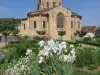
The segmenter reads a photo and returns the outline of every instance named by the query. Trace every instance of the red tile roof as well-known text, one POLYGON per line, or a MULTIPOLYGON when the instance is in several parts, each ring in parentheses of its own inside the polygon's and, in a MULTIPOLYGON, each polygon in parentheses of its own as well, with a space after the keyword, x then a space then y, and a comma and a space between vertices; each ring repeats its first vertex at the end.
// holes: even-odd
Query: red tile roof
POLYGON ((80 18, 81 19, 83 17, 74 12, 73 11, 71 17, 75 17, 75 16, 80 18))
POLYGON ((86 27, 82 27, 82 29, 86 30, 88 33, 95 33, 95 32, 97 28, 96 26, 84 26, 86 27))
POLYGON ((35 14, 39 14, 45 12, 46 12, 52 9, 53 8, 46 8, 32 12, 30 12, 26 15, 35 14))
POLYGON ((8 21, 14 19, 12 18, 0 18, 0 21, 8 21))

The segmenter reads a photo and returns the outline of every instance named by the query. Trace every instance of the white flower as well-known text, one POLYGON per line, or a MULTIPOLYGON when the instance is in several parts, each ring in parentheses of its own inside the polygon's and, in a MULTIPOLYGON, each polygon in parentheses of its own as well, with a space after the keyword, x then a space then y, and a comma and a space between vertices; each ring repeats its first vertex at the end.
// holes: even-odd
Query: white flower
MULTIPOLYGON (((38 56, 40 57, 43 56, 47 56, 48 58, 49 55, 53 55, 54 53, 58 55, 62 56, 62 53, 64 56, 64 52, 67 52, 67 45, 66 44, 68 43, 64 42, 60 43, 51 39, 51 40, 44 42, 42 43, 45 45, 42 45, 43 49, 40 51, 38 56)), ((63 57, 64 59, 64 61, 69 62, 74 62, 75 60, 75 56, 76 58, 75 54, 75 50, 74 45, 70 45, 71 48, 73 48, 70 53, 71 54, 66 55, 63 57)), ((43 62, 43 58, 44 57, 40 58, 39 63, 43 62)), ((60 59, 62 59, 62 58, 61 56, 60 59)), ((41 47, 41 43, 40 46, 41 47)))
POLYGON ((43 61, 43 57, 39 57, 40 61, 39 59, 39 63, 42 63, 43 61))
POLYGON ((70 45, 71 48, 75 47, 73 46, 75 45, 70 45))
POLYGON ((39 42, 38 45, 40 45, 40 47, 44 47, 43 46, 45 42, 43 40, 39 42))
POLYGON ((32 53, 32 50, 28 49, 27 50, 26 55, 30 55, 28 54, 32 53))

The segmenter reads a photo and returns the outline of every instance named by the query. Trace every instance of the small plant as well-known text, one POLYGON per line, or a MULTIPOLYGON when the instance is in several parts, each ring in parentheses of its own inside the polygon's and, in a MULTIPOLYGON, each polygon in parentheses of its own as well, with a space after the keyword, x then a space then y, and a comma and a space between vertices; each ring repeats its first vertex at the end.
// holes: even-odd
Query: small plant
POLYGON ((100 38, 97 38, 96 40, 99 44, 100 42, 100 38))
POLYGON ((37 33, 38 34, 42 36, 46 34, 46 31, 36 31, 37 33))
POLYGON ((58 31, 58 35, 62 37, 61 38, 65 35, 66 35, 66 31, 58 31))
POLYGON ((78 37, 82 37, 81 38, 87 34, 87 31, 85 30, 80 30, 82 31, 77 31, 76 34, 80 36, 78 37))
POLYGON ((92 38, 90 37, 86 37, 85 36, 84 41, 92 41, 92 38))

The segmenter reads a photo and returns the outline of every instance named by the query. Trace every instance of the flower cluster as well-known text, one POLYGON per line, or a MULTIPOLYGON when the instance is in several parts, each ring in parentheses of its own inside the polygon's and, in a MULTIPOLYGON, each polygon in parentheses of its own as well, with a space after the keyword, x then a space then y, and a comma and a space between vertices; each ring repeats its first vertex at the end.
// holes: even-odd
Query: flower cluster
POLYGON ((20 58, 20 59, 13 67, 9 67, 9 65, 7 70, 4 71, 6 72, 2 75, 30 75, 30 67, 29 67, 31 59, 30 59, 32 51, 33 50, 28 49, 26 53, 27 56, 25 57, 20 58))
POLYGON ((64 61, 70 62, 74 62, 75 60, 75 49, 73 47, 75 46, 71 45, 69 46, 73 49, 71 51, 68 55, 64 55, 64 52, 67 52, 67 44, 66 46, 67 43, 66 42, 62 42, 60 43, 51 39, 51 40, 44 42, 45 41, 40 41, 39 43, 40 47, 44 48, 39 52, 39 56, 40 58, 39 63, 41 63, 45 60, 43 60, 45 55, 46 56, 48 57, 50 55, 56 54, 60 56, 61 56, 61 59, 63 55, 64 61))

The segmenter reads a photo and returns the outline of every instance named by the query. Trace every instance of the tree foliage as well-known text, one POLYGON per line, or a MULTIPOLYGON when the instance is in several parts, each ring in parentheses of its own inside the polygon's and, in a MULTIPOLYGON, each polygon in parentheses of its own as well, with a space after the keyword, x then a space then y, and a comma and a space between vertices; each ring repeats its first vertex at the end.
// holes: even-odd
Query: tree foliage
POLYGON ((0 34, 4 35, 5 37, 5 42, 7 42, 7 36, 13 33, 14 30, 16 30, 16 26, 15 22, 17 22, 13 19, 12 19, 8 21, 1 21, 0 24, 0 34))
POLYGON ((78 37, 82 37, 81 38, 87 34, 87 31, 86 30, 83 30, 75 32, 80 36, 78 37))
POLYGON ((9 21, 4 21, 0 22, 0 32, 2 35, 7 36, 11 33, 12 33, 13 30, 15 30, 15 25, 13 21, 13 20, 9 21))

